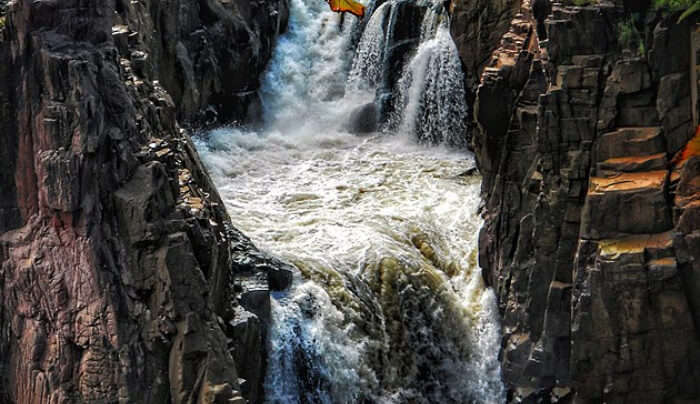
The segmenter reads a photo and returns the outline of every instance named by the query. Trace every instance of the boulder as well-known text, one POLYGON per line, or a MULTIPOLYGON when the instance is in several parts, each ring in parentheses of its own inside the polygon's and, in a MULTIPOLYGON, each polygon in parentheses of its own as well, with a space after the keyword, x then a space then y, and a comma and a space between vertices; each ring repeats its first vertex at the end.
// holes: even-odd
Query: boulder
POLYGON ((346 125, 348 132, 355 134, 368 134, 378 131, 379 111, 377 106, 373 101, 357 108, 351 112, 350 116, 346 125))

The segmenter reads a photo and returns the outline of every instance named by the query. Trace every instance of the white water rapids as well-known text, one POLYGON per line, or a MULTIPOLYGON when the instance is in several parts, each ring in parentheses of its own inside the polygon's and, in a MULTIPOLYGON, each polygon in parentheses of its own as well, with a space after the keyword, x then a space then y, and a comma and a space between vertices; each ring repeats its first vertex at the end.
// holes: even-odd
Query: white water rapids
POLYGON ((281 37, 263 82, 265 123, 260 130, 221 128, 196 139, 197 146, 216 183, 235 225, 262 249, 298 267, 291 290, 274 294, 265 393, 267 403, 500 403, 505 401, 498 360, 500 338, 495 296, 483 283, 477 262, 476 241, 481 222, 478 213, 480 178, 461 174, 474 166, 472 155, 442 146, 428 146, 420 142, 465 137, 463 91, 458 55, 447 30, 448 19, 438 7, 426 3, 423 23, 415 27, 417 40, 394 87, 396 95, 393 130, 361 137, 345 132, 349 111, 373 101, 377 87, 386 85, 388 53, 400 3, 368 4, 368 23, 362 24, 352 16, 331 13, 323 0, 292 0, 288 33, 281 37))

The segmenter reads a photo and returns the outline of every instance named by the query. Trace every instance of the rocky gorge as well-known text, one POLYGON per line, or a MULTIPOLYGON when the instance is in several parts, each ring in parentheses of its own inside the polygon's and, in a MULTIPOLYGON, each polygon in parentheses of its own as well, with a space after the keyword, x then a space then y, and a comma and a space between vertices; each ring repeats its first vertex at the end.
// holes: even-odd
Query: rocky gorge
MULTIPOLYGON (((265 399, 269 333, 276 305, 270 295, 289 288, 295 272, 336 282, 332 275, 292 266, 257 248, 234 224, 224 199, 191 138, 191 127, 264 121, 264 79, 278 39, 295 24, 289 10, 299 4, 282 0, 254 1, 206 0, 16 0, 0 4, 0 158, 0 403, 136 402, 257 403, 265 399)), ((470 141, 480 173, 483 223, 477 246, 484 281, 494 290, 501 322, 500 351, 501 375, 509 402, 633 403, 697 402, 700 398, 700 317, 700 154, 694 145, 698 138, 697 66, 700 43, 696 16, 682 21, 644 1, 552 2, 542 17, 527 0, 457 0, 434 8, 407 2, 371 3, 387 50, 362 46, 360 30, 372 25, 371 19, 343 26, 350 41, 389 68, 364 67, 378 76, 377 98, 356 111, 360 121, 370 116, 369 133, 391 120, 400 105, 410 112, 411 103, 392 91, 420 74, 420 54, 452 55, 439 28, 445 20, 462 64, 464 84, 456 87, 449 72, 436 76, 457 88, 458 122, 421 129, 431 139, 448 130, 458 146, 470 141)), ((382 299, 402 308, 391 316, 425 315, 410 304, 437 305, 416 280, 400 291, 384 290, 417 275, 384 257, 378 266, 382 299), (401 295, 415 287, 422 300, 417 304, 401 295)), ((410 243, 439 270, 452 274, 426 236, 412 236, 410 243)), ((352 278, 339 297, 355 294, 367 302, 369 293, 352 278)), ((396 346, 409 344, 410 325, 391 323, 403 333, 396 346)), ((329 85, 318 98, 333 98, 338 89, 329 85)), ((441 296, 445 287, 431 284, 430 292, 441 296)), ((437 64, 459 69, 453 58, 437 64)), ((441 277, 428 270, 430 283, 441 277)), ((364 187, 357 198, 374 191, 364 187)))

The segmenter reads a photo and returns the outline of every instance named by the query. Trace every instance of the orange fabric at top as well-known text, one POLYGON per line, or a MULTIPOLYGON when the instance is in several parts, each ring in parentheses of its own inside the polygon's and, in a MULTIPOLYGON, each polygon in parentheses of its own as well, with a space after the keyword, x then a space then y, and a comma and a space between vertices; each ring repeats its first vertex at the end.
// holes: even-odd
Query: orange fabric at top
POLYGON ((365 7, 361 4, 353 0, 327 0, 329 4, 332 11, 339 12, 349 12, 359 17, 363 17, 364 15, 365 7))
POLYGON ((676 155, 672 162, 675 166, 685 161, 691 157, 700 155, 700 126, 698 126, 694 137, 690 140, 688 142, 684 148, 680 153, 676 155))

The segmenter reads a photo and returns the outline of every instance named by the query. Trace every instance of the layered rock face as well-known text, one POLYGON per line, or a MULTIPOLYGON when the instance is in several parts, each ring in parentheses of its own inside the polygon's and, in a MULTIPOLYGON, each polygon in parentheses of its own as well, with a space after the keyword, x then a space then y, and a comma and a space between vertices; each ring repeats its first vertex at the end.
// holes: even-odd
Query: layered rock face
POLYGON ((178 118, 184 122, 196 120, 204 122, 256 119, 260 113, 258 93, 259 77, 270 57, 274 40, 286 27, 289 13, 287 1, 278 0, 270 2, 218 0, 194 1, 190 0, 133 2, 125 0, 116 0, 112 31, 115 45, 121 54, 130 59, 141 78, 156 80, 168 91, 177 107, 178 118))
POLYGON ((179 122, 194 118, 203 107, 219 104, 233 107, 218 112, 231 117, 243 117, 257 87, 257 77, 265 64, 275 37, 286 23, 287 6, 284 1, 257 3, 219 1, 21 0, 9 3, 7 14, 0 19, 0 202, 0 402, 15 403, 123 402, 240 403, 259 400, 263 363, 262 339, 267 287, 283 287, 288 278, 274 261, 258 253, 248 240, 233 228, 217 193, 179 122))
POLYGON ((651 10, 634 26, 623 2, 582 7, 555 3, 545 24, 548 40, 539 42, 528 2, 524 4, 484 74, 477 95, 475 116, 480 126, 473 139, 483 179, 485 225, 480 236, 480 260, 487 280, 497 291, 503 318, 503 375, 514 401, 532 402, 625 403, 697 402, 700 398, 699 272, 700 268, 700 157, 693 147, 695 98, 691 93, 691 39, 696 19, 677 24, 677 16, 662 17, 651 10), (639 30, 644 46, 629 46, 624 30, 639 30))
POLYGON ((519 12, 520 0, 457 0, 450 3, 451 21, 451 33, 454 39, 465 67, 466 78, 468 87, 475 88, 478 84, 480 75, 483 68, 491 59, 491 54, 501 41, 503 36, 508 30, 512 19, 519 12))
MULTIPOLYGON (((463 64, 467 103, 473 107, 476 91, 484 68, 493 63, 492 52, 503 42, 509 39, 509 30, 511 22, 520 10, 520 0, 456 0, 449 3, 451 16, 450 31, 459 52, 463 64)), ((466 137, 470 138, 471 134, 475 132, 473 110, 469 109, 466 124, 467 129, 466 137)))

